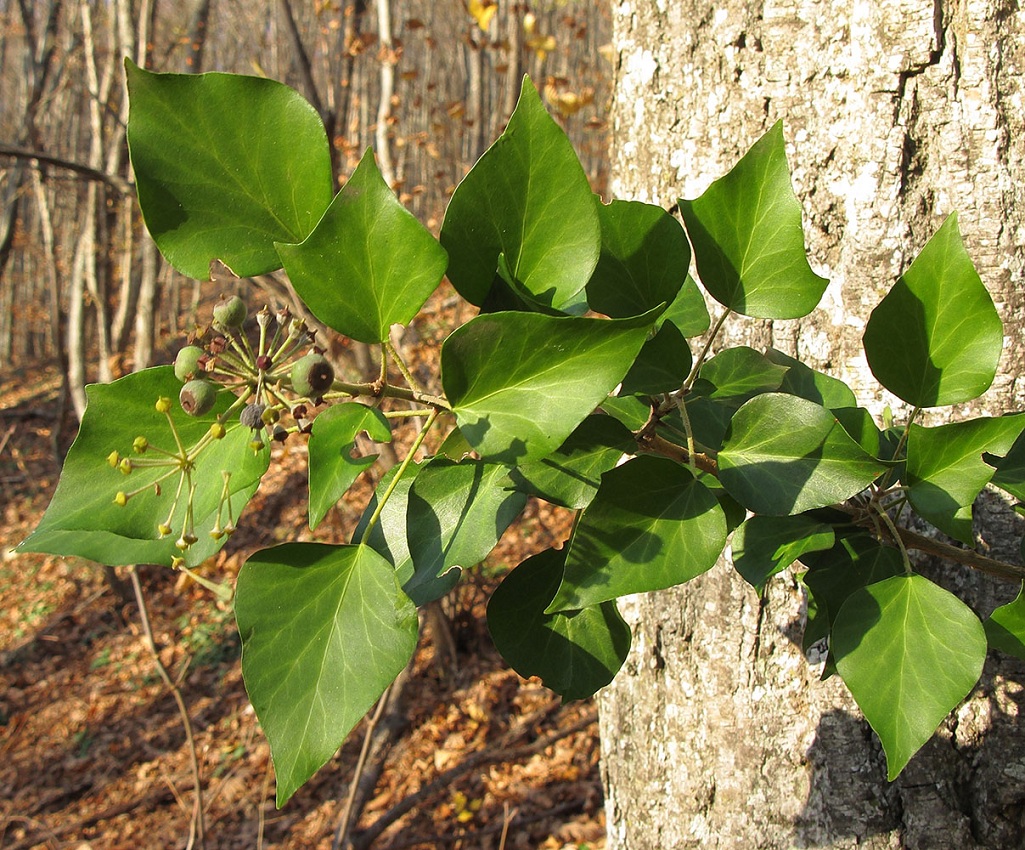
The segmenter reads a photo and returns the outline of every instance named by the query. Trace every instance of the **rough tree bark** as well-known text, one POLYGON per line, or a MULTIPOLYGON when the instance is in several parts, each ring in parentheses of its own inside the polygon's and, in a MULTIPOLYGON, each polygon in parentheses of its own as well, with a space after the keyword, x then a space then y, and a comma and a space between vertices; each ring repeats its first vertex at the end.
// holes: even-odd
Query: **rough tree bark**
MULTIPOLYGON (((819 311, 805 321, 759 323, 746 342, 779 347, 847 380, 864 404, 880 409, 859 343, 867 314, 951 210, 957 210, 969 252, 1002 313, 1007 334, 1001 379, 971 412, 993 414, 1022 408, 1025 300, 1025 17, 1014 0, 946 0, 725 2, 624 0, 612 4, 619 65, 614 111, 613 193, 669 206, 679 197, 695 198, 779 118, 783 119, 794 183, 806 211, 805 228, 812 266, 832 281, 819 311)), ((1021 847, 1025 828, 1025 735, 1016 725, 1025 685, 1024 665, 992 653, 979 687, 895 781, 887 785, 881 748, 839 680, 818 681, 823 659, 801 655, 804 598, 793 576, 775 578, 762 600, 725 563, 676 591, 631 598, 622 608, 634 624, 634 647, 625 669, 600 699, 610 847, 621 848, 990 848, 1021 847)), ((981 542, 1013 561, 1021 534, 997 499, 990 510, 976 510, 981 542)), ((1016 591, 953 568, 941 578, 985 615, 1016 591)))

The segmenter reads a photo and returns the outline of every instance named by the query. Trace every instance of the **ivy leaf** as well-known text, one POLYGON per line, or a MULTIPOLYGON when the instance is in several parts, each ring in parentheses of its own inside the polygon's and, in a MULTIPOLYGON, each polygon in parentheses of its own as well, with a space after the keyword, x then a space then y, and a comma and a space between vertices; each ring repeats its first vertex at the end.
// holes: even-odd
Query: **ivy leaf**
POLYGON ((855 591, 842 606, 834 620, 831 642, 837 669, 883 746, 887 759, 889 781, 896 779, 912 756, 928 741, 943 718, 973 689, 981 674, 987 648, 986 637, 981 623, 969 607, 945 590, 921 576, 912 574, 894 577, 855 591))
POLYGON ((601 228, 601 251, 599 261, 587 286, 587 300, 591 308, 615 319, 639 315, 661 305, 672 303, 682 289, 690 262, 690 250, 684 230, 676 219, 660 207, 636 201, 614 200, 607 206, 599 203, 597 207, 601 228))
POLYGON ((622 380, 639 351, 655 318, 653 314, 618 320, 549 316, 525 313, 500 313, 477 316, 452 333, 443 345, 441 358, 443 386, 464 436, 485 459, 511 465, 539 459, 553 452, 622 380))
POLYGON ((809 620, 805 630, 804 643, 805 649, 816 641, 829 636, 834 618, 848 597, 857 590, 890 577, 902 575, 905 571, 902 556, 897 548, 882 544, 867 534, 859 533, 837 540, 831 549, 805 552, 800 559, 808 568, 803 580, 814 602, 814 617, 809 606, 809 620))
POLYGON ((357 403, 345 403, 332 406, 322 412, 314 419, 308 445, 309 459, 309 525, 311 530, 315 529, 331 507, 340 499, 363 471, 375 462, 377 455, 354 457, 352 453, 357 435, 365 430, 371 439, 380 442, 390 442, 391 431, 387 420, 380 411, 357 403))
MULTIPOLYGON (((407 472, 385 504, 380 520, 363 541, 392 562, 404 591, 419 606, 441 597, 458 582, 460 571, 452 567, 468 568, 484 560, 525 505, 526 496, 506 489, 508 468, 470 458, 456 462, 444 457, 438 457, 420 466, 413 476, 407 472)), ((356 537, 362 539, 368 519, 377 506, 379 496, 374 496, 356 530, 356 537)), ((381 493, 393 478, 388 475, 377 488, 381 493)))
POLYGON ((955 214, 951 214, 919 255, 872 312, 862 341, 871 371, 884 387, 911 405, 922 407, 950 405, 975 399, 989 388, 994 378, 1003 344, 1003 326, 991 299, 963 245, 955 214))
POLYGON ((997 468, 990 482, 1001 488, 1019 500, 1025 500, 1025 435, 1021 435, 1001 459, 990 455, 984 457, 985 461, 997 468))
POLYGON ((997 608, 984 622, 985 633, 990 647, 1025 660, 1025 585, 1023 585, 1015 599, 1011 602, 997 608))
POLYGON ((250 557, 238 575, 234 609, 242 645, 242 672, 248 695, 270 744, 277 782, 277 806, 282 806, 333 755, 348 734, 410 660, 417 643, 418 620, 414 604, 402 593, 391 565, 369 547, 295 543, 263 550, 250 557))
POLYGON ((442 280, 447 264, 446 252, 410 212, 400 203, 379 172, 372 151, 368 150, 315 229, 301 244, 277 244, 277 250, 292 283, 310 310, 327 325, 351 338, 371 344, 386 341, 392 324, 408 324, 442 280))
POLYGON ((628 594, 666 588, 684 583, 713 567, 726 544, 726 518, 714 494, 681 465, 662 457, 641 455, 604 474, 597 494, 580 518, 570 543, 563 580, 546 613, 581 609, 628 594))
POLYGON ((996 471, 983 458, 984 453, 1005 455, 1025 428, 1025 413, 995 418, 982 418, 928 428, 911 423, 908 436, 905 483, 911 503, 919 514, 945 533, 965 543, 972 543, 972 503, 996 471))
POLYGON ((855 394, 844 382, 816 370, 776 349, 769 348, 765 356, 770 362, 788 369, 778 387, 780 391, 807 399, 833 411, 843 408, 852 408, 858 406, 855 394))
POLYGON ((866 453, 847 433, 831 413, 815 403, 791 395, 768 393, 757 396, 744 404, 733 417, 724 447, 718 456, 721 482, 728 491, 751 511, 770 516, 792 515, 844 501, 862 490, 887 469, 886 465, 866 453))
POLYGON ((699 374, 699 382, 695 382, 695 394, 712 398, 749 397, 755 394, 777 390, 788 372, 788 367, 775 364, 754 349, 744 346, 738 346, 724 350, 704 363, 699 374))
POLYGON ((509 573, 492 595, 487 607, 488 627, 497 648, 509 665, 523 677, 539 676, 544 684, 567 700, 586 699, 611 681, 626 659, 631 643, 631 630, 619 614, 614 602, 605 602, 573 612, 548 614, 543 612, 560 584, 566 552, 548 549, 526 560, 509 573))
POLYGON ((715 181, 698 199, 678 201, 691 241, 701 282, 715 299, 735 312, 758 318, 790 319, 805 316, 816 307, 829 281, 812 272, 805 253, 801 206, 793 191, 784 148, 782 122, 777 122, 725 176, 715 181))
POLYGON ((585 174, 566 135, 546 111, 533 84, 525 77, 519 99, 505 131, 477 162, 452 194, 439 237, 450 258, 448 277, 460 294, 479 307, 488 295, 498 269, 499 255, 504 255, 509 274, 522 287, 543 303, 558 309, 574 302, 590 277, 600 254, 601 232, 595 200, 585 174))
POLYGON ((786 517, 769 517, 757 515, 749 518, 741 524, 734 534, 732 542, 733 566, 760 594, 771 576, 785 569, 808 552, 828 549, 833 546, 835 538, 833 528, 804 515, 786 517))
POLYGON ((691 338, 704 334, 710 328, 710 318, 703 295, 694 279, 688 274, 680 291, 660 318, 663 323, 671 323, 676 326, 684 337, 691 338))
MULTIPOLYGON (((171 466, 138 466, 127 476, 110 466, 106 458, 114 451, 130 459, 143 459, 132 452, 133 438, 143 436, 155 447, 171 452, 178 451, 166 416, 154 408, 158 397, 172 398, 170 413, 184 447, 196 445, 235 397, 222 392, 214 408, 204 417, 190 417, 182 411, 176 399, 181 387, 170 365, 135 372, 111 383, 87 386, 88 403, 78 434, 66 458, 56 492, 38 526, 17 550, 81 557, 108 565, 148 563, 170 566, 174 557, 184 557, 187 566, 196 566, 222 547, 226 537, 211 538, 225 484, 223 472, 230 472, 228 487, 234 516, 238 516, 255 491, 270 459, 267 450, 255 454, 249 447, 252 432, 236 422, 228 425, 225 438, 210 443, 196 458, 191 478, 196 488, 192 500, 196 543, 183 552, 174 545, 184 530, 188 497, 187 481, 176 500, 181 474, 176 472, 165 478, 171 466), (117 493, 138 491, 122 508, 113 501, 117 493), (157 526, 167 521, 173 532, 162 538, 157 526), (154 485, 159 481, 159 495, 154 485)), ((228 521, 227 504, 222 511, 222 526, 228 521)), ((152 450, 145 458, 156 457, 152 450)))
POLYGON ((624 455, 636 450, 636 442, 631 431, 616 419, 610 416, 596 414, 587 417, 555 452, 541 459, 523 464, 511 470, 509 476, 512 486, 518 491, 534 495, 552 503, 573 509, 582 509, 592 500, 600 485, 601 475, 614 467, 624 455))
POLYGON ((207 280, 211 259, 222 259, 242 278, 262 274, 281 267, 274 242, 300 242, 311 232, 332 199, 333 184, 327 135, 316 111, 293 89, 269 79, 217 73, 195 75, 159 74, 146 71, 125 60, 130 106, 127 137, 140 205, 147 228, 166 259, 185 276, 207 280))
POLYGON ((656 334, 645 343, 622 383, 619 392, 624 395, 633 394, 655 395, 680 389, 692 366, 692 355, 687 341, 679 329, 672 322, 664 322, 656 334))

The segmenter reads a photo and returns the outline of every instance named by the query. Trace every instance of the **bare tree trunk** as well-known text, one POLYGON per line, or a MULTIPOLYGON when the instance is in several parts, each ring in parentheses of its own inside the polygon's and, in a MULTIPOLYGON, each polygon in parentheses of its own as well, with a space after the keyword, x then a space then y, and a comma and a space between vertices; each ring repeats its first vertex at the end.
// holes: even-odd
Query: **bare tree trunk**
MULTIPOLYGON (((805 209, 812 267, 832 280, 820 310, 800 322, 765 322, 730 339, 783 349, 848 381, 864 404, 878 408, 880 400, 861 353, 860 338, 867 314, 951 210, 958 209, 969 252, 1002 312, 1008 337, 999 383, 970 412, 995 414, 1022 406, 1025 302, 1025 125, 1022 114, 1025 23, 1011 0, 924 0, 762 3, 685 1, 664 4, 619 3, 614 11, 619 70, 614 109, 613 192, 669 206, 679 197, 695 198, 779 118, 783 118, 794 182, 805 209)), ((625 669, 601 698, 603 763, 611 848, 655 848, 1020 848, 1025 829, 1025 766, 1025 737, 1016 728, 1024 665, 1003 656, 990 656, 981 685, 891 785, 878 744, 837 677, 819 682, 823 659, 803 657, 800 645, 806 602, 794 577, 776 577, 761 599, 723 562, 710 573, 674 591, 633 598, 623 607, 634 625, 634 647, 625 669)), ((1005 558, 1015 559, 1020 532, 995 499, 994 511, 978 511, 982 539, 1005 558)), ((943 580, 985 615, 1017 590, 959 573, 943 580)))
POLYGON ((376 0, 378 25, 380 71, 380 90, 375 135, 375 146, 378 163, 385 182, 389 185, 395 184, 395 169, 392 157, 390 138, 390 121, 392 113, 392 98, 394 94, 394 66, 390 0, 376 0))

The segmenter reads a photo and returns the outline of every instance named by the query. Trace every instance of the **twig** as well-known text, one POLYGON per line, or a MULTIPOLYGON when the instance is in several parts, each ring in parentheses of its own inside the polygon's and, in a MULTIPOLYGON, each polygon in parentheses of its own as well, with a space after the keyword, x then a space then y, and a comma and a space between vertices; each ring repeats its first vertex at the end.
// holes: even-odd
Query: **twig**
POLYGON ((354 770, 349 793, 332 846, 332 850, 339 850, 347 845, 349 831, 358 821, 383 771, 385 758, 388 747, 401 722, 405 720, 401 705, 405 689, 412 675, 414 660, 412 658, 403 671, 393 682, 382 696, 366 731, 360 755, 354 770))
POLYGON ((332 845, 332 850, 339 850, 346 841, 352 818, 352 812, 359 782, 367 762, 372 740, 390 695, 392 685, 389 685, 379 699, 375 711, 368 722, 359 756, 355 765, 348 795, 339 820, 339 824, 332 845))
POLYGON ((594 723, 597 717, 596 711, 590 711, 575 723, 564 729, 557 730, 531 744, 513 747, 515 742, 529 733, 535 724, 554 711, 562 704, 558 701, 554 701, 524 720, 504 735, 498 745, 475 752, 456 765, 440 774, 431 782, 415 793, 407 796, 382 815, 371 825, 354 836, 351 843, 354 850, 366 850, 392 824, 411 810, 428 800, 445 792, 455 779, 483 764, 507 761, 518 761, 542 751, 555 742, 579 731, 594 723))
POLYGON ((200 850, 205 849, 204 820, 200 771, 193 733, 187 707, 182 694, 161 660, 153 635, 144 594, 138 575, 137 567, 133 565, 128 569, 139 612, 145 641, 150 651, 159 674, 174 697, 185 734, 194 786, 194 799, 193 812, 190 822, 190 835, 187 847, 195 846, 200 850))

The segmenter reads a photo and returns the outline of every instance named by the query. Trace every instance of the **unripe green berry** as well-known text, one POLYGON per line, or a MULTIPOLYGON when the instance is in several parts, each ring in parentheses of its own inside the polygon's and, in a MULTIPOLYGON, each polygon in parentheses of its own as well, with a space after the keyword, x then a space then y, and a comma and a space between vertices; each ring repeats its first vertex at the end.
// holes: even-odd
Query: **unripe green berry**
POLYGON ((194 379, 187 382, 182 388, 179 398, 182 409, 191 416, 200 416, 206 413, 213 407, 216 397, 216 390, 213 384, 207 381, 199 379, 194 379))
POLYGON ((171 406, 171 402, 170 398, 164 397, 159 397, 155 404, 155 409, 161 413, 169 413, 171 406))
POLYGON ((328 360, 321 354, 311 353, 296 361, 291 370, 291 380, 294 391, 299 395, 311 398, 318 397, 331 388, 334 378, 334 369, 328 360))
POLYGON ((241 328, 246 318, 247 312, 245 303, 238 295, 234 295, 217 302, 213 309, 213 325, 219 329, 234 330, 241 328))
POLYGON ((183 383, 203 372, 200 366, 200 359, 206 353, 198 346, 191 345, 183 348, 178 352, 174 364, 174 371, 177 378, 183 383))
POLYGON ((137 436, 133 442, 133 451, 140 454, 145 453, 149 447, 148 440, 142 436, 137 436))
POLYGON ((243 426, 252 429, 259 429, 264 424, 262 418, 265 408, 264 404, 256 403, 249 403, 242 411, 240 415, 240 421, 243 426))

